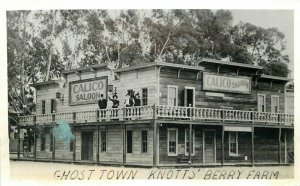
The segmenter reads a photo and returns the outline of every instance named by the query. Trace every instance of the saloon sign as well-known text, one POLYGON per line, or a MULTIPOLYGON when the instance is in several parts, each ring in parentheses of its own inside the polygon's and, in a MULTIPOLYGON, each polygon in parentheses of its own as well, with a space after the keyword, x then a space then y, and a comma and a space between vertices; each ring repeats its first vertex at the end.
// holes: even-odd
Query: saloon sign
POLYGON ((101 78, 93 79, 81 80, 83 81, 70 82, 70 87, 69 91, 70 95, 70 99, 69 101, 70 105, 84 104, 95 103, 100 99, 101 94, 103 94, 104 98, 106 98, 107 92, 107 77, 103 77, 101 78))
POLYGON ((250 94, 251 92, 251 78, 247 77, 231 77, 219 75, 215 75, 211 74, 203 73, 203 90, 207 90, 223 92, 230 92, 237 93, 250 94))

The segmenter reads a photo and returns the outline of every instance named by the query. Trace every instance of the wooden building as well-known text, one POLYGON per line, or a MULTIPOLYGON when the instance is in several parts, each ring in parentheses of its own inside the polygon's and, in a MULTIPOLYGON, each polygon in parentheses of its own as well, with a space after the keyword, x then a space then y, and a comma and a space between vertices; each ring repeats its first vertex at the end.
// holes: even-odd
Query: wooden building
MULTIPOLYGON (((144 64, 138 66, 112 70, 104 64, 64 71, 64 80, 37 83, 33 85, 36 89, 36 115, 25 116, 19 117, 19 127, 32 129, 34 133, 34 138, 29 158, 36 160, 83 162, 106 164, 154 166, 188 166, 224 165, 287 164, 293 163, 294 143, 294 117, 292 111, 286 112, 285 105, 295 104, 286 102, 286 85, 291 79, 273 76, 265 75, 262 67, 252 65, 208 59, 204 59, 193 66, 156 62, 144 64), (74 137, 70 140, 57 137, 53 132, 53 128, 58 128, 61 122, 67 122, 74 137), (129 96, 138 94, 139 98, 134 106, 128 106, 129 96), (99 109, 98 104, 101 94, 107 101, 107 108, 99 109), (110 98, 117 94, 119 104, 116 108, 110 98)), ((19 150, 18 158, 24 158, 19 150)))

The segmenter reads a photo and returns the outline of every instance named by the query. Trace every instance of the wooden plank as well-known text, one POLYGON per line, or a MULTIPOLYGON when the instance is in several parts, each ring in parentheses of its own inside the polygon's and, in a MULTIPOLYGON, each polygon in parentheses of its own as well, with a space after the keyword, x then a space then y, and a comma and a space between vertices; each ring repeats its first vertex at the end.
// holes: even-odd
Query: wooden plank
POLYGON ((96 158, 97 160, 97 164, 99 164, 99 151, 100 141, 99 143, 100 138, 100 134, 99 125, 97 125, 97 154, 96 158))
POLYGON ((254 132, 254 127, 252 127, 251 140, 251 163, 253 167, 254 165, 254 134, 255 130, 254 132))
POLYGON ((156 167, 157 165, 157 144, 158 146, 157 137, 157 123, 155 119, 153 119, 153 166, 156 167))
POLYGON ((20 158, 20 127, 18 124, 17 130, 18 128, 18 132, 17 139, 18 137, 17 150, 17 156, 19 160, 20 158))
POLYGON ((123 165, 127 164, 126 163, 126 125, 123 125, 123 165))
MULTIPOLYGON (((193 163, 192 162, 192 155, 191 157, 192 153, 192 145, 191 147, 192 141, 192 124, 189 124, 189 164, 193 163)), ((194 143, 193 146, 195 145, 194 143)))
POLYGON ((73 142, 73 158, 72 156, 74 162, 76 159, 76 142, 75 127, 75 123, 74 123, 72 128, 72 132, 74 137, 73 142))
POLYGON ((34 136, 34 158, 36 161, 37 149, 37 145, 36 132, 37 127, 35 123, 34 127, 34 131, 32 132, 34 132, 33 136, 34 134, 33 138, 34 136))
POLYGON ((279 128, 278 137, 278 162, 281 163, 281 128, 279 128))
POLYGON ((53 133, 53 130, 55 126, 55 124, 53 124, 51 132, 52 134, 52 141, 53 145, 52 154, 52 160, 55 160, 55 137, 53 133))
POLYGON ((223 124, 222 129, 221 144, 221 163, 223 166, 224 162, 224 155, 225 157, 224 150, 224 126, 223 124))

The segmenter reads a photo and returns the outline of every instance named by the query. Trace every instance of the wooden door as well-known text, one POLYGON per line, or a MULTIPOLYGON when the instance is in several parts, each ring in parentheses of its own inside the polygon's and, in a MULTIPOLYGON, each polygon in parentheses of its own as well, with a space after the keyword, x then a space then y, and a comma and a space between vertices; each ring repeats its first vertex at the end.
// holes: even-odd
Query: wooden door
POLYGON ((81 149, 81 154, 82 160, 93 160, 93 132, 82 132, 81 135, 82 144, 81 149))
POLYGON ((216 154, 215 150, 216 146, 216 132, 213 130, 204 130, 203 137, 204 135, 204 147, 203 145, 204 151, 204 163, 215 163, 216 159, 216 154))

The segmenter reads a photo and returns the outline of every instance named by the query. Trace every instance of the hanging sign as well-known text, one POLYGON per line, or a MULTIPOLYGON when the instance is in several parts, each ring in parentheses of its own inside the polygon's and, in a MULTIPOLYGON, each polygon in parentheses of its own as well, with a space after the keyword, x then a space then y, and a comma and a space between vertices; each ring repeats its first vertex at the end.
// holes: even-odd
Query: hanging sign
POLYGON ((107 77, 102 77, 100 78, 94 79, 96 78, 83 80, 72 82, 70 82, 69 87, 69 101, 70 105, 86 104, 97 103, 100 98, 102 93, 105 100, 107 97, 107 77))
POLYGON ((250 94, 251 92, 251 78, 249 77, 231 77, 227 76, 204 73, 203 74, 203 90, 209 90, 219 92, 229 92, 246 94, 250 94))

